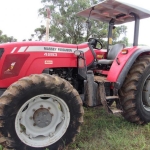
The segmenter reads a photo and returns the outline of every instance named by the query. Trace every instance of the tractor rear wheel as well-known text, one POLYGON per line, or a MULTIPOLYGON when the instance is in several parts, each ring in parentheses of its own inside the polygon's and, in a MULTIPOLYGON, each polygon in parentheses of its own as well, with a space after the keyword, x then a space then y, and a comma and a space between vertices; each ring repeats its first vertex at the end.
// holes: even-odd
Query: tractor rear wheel
POLYGON ((45 74, 39 75, 33 75, 21 79, 9 87, 0 98, 0 133, 2 141, 0 139, 0 144, 9 149, 22 150, 33 150, 35 149, 44 150, 47 148, 51 150, 61 150, 67 145, 75 139, 75 135, 80 131, 80 126, 83 121, 83 112, 82 101, 77 91, 73 88, 71 84, 65 80, 58 77, 45 74))
POLYGON ((122 87, 120 91, 119 92, 121 99, 121 103, 123 110, 123 114, 124 118, 130 122, 132 122, 138 124, 145 124, 149 122, 150 122, 150 56, 145 55, 138 58, 130 70, 122 87))

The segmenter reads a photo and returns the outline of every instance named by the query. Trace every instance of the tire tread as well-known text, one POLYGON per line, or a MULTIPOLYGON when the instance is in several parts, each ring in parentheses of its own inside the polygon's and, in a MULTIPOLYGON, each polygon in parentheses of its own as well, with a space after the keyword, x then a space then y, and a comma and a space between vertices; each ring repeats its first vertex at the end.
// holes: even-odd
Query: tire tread
MULTIPOLYGON (((15 148, 16 144, 11 137, 8 137, 8 135, 4 135, 3 133, 4 127, 3 129, 4 121, 5 119, 9 119, 8 118, 7 114, 4 114, 4 108, 10 104, 12 102, 11 99, 12 96, 15 96, 23 90, 29 87, 34 84, 36 85, 40 83, 44 83, 45 87, 47 87, 50 85, 54 88, 58 87, 58 86, 62 85, 65 86, 61 89, 58 90, 62 90, 67 93, 72 93, 76 99, 77 101, 77 105, 79 105, 79 110, 76 110, 78 114, 78 127, 75 132, 76 134, 80 132, 80 126, 83 122, 83 116, 84 112, 82 104, 82 101, 78 93, 69 82, 59 77, 54 75, 42 74, 34 74, 27 77, 20 79, 16 82, 11 85, 10 86, 3 94, 0 99, 0 133, 2 140, 0 140, 0 144, 6 146, 6 148, 11 148, 11 149, 15 148), (4 140, 5 139, 5 142, 4 140)), ((68 140, 73 141, 75 140, 75 136, 71 139, 68 140)), ((58 149, 60 149, 59 147, 58 149)))
POLYGON ((141 76, 144 71, 149 65, 150 61, 150 57, 146 55, 142 55, 144 56, 139 57, 133 65, 130 70, 125 80, 121 89, 120 88, 120 92, 121 104, 123 109, 123 113, 122 114, 124 118, 130 122, 142 125, 143 124, 148 123, 146 122, 145 122, 143 118, 138 113, 136 106, 136 95, 138 91, 137 88, 138 82, 141 76))

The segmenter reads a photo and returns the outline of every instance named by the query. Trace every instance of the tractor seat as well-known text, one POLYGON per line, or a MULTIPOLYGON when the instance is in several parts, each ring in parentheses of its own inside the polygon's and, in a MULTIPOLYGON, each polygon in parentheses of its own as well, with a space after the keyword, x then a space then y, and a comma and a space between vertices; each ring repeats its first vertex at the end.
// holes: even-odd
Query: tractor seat
POLYGON ((113 63, 114 60, 118 54, 125 46, 124 44, 115 44, 109 51, 107 57, 107 59, 104 59, 98 60, 98 64, 104 64, 108 65, 113 63))

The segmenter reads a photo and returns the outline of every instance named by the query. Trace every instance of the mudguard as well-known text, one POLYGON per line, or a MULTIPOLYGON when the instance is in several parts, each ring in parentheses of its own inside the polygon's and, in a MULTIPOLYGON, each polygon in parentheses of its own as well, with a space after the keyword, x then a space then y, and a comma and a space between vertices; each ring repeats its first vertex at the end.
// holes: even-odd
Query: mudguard
MULTIPOLYGON (((125 79, 125 78, 129 71, 131 67, 135 61, 138 57, 140 55, 143 53, 148 52, 150 52, 150 47, 140 47, 134 46, 136 47, 128 48, 124 48, 128 50, 128 54, 123 54, 120 52, 114 61, 108 74, 107 79, 107 80, 111 82, 115 82, 115 88, 120 89, 125 79)), ((148 53, 149 54, 150 56, 150 53, 148 53)))

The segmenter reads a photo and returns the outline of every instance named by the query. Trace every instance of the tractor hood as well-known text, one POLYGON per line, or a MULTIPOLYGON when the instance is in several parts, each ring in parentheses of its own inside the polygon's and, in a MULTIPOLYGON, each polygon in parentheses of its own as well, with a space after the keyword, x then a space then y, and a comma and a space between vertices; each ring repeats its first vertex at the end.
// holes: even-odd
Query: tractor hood
POLYGON ((98 20, 105 22, 109 22, 112 18, 116 20, 115 23, 116 24, 122 24, 128 22, 134 21, 135 20, 134 17, 129 13, 134 13, 138 15, 140 19, 146 18, 150 17, 150 11, 134 5, 124 2, 121 0, 104 0, 99 3, 89 8, 78 13, 77 14, 78 16, 87 17, 88 19, 91 9, 92 11, 90 17, 91 19, 98 20))

